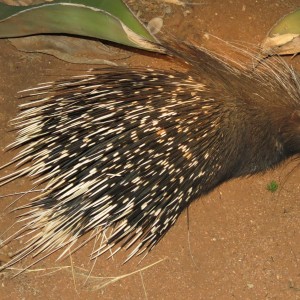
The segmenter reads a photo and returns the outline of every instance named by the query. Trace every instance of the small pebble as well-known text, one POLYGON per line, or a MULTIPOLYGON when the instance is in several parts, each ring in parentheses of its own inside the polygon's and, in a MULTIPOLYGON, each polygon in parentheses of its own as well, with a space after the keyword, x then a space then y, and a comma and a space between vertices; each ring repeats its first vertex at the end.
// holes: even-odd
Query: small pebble
POLYGON ((184 17, 188 16, 191 12, 190 10, 185 10, 183 13, 184 17))
POLYGON ((203 36, 204 39, 209 40, 210 39, 210 35, 207 33, 206 32, 203 36))
POLYGON ((167 5, 165 8, 165 13, 167 14, 171 14, 172 13, 172 9, 170 5, 167 5))
POLYGON ((152 19, 148 22, 147 28, 153 35, 157 34, 161 29, 163 25, 163 19, 159 17, 156 17, 152 19))

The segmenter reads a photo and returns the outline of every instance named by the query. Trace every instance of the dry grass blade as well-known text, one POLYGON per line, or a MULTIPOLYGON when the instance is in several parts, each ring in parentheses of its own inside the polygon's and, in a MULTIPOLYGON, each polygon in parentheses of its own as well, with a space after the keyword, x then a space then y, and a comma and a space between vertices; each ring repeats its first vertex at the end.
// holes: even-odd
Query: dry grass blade
POLYGON ((18 268, 12 267, 7 269, 18 273, 31 274, 29 273, 47 272, 44 274, 39 275, 39 277, 52 275, 60 271, 67 271, 72 273, 72 278, 77 295, 79 293, 77 287, 78 285, 76 281, 76 277, 84 277, 84 286, 88 280, 95 282, 90 284, 92 291, 103 289, 109 285, 119 281, 123 279, 134 275, 139 273, 141 277, 143 287, 146 299, 147 299, 147 295, 142 274, 142 272, 153 267, 158 264, 166 260, 168 258, 164 258, 144 267, 132 272, 117 276, 107 277, 98 276, 89 274, 91 272, 85 269, 76 266, 75 267, 71 256, 70 254, 71 265, 67 266, 63 266, 47 268, 27 269, 18 268), (98 281, 102 283, 94 283, 98 281))
POLYGON ((135 271, 122 275, 114 277, 104 277, 92 276, 89 278, 94 278, 92 279, 103 281, 102 283, 93 285, 92 288, 92 290, 99 290, 104 288, 111 284, 123 279, 134 275, 153 267, 154 266, 160 263, 165 260, 167 259, 165 258, 164 258, 149 265, 135 271))

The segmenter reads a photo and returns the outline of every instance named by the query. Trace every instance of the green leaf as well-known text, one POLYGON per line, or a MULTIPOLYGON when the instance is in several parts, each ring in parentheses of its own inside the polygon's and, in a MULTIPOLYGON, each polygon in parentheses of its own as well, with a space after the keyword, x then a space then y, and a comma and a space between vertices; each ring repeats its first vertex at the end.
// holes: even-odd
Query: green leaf
POLYGON ((296 54, 300 52, 300 9, 297 10, 285 16, 276 23, 270 31, 267 37, 262 44, 262 52, 268 55, 273 54, 285 55, 288 54, 296 54))
POLYGON ((120 0, 104 0, 100 1, 86 0, 77 0, 75 1, 54 1, 50 3, 45 3, 37 5, 15 7, 0 3, 0 38, 7 38, 25 36, 40 34, 67 34, 83 36, 102 39, 126 45, 149 50, 162 52, 162 50, 157 41, 134 16, 124 3, 120 0))
POLYGON ((290 34, 300 34, 300 9, 297 10, 287 15, 281 19, 276 24, 271 30, 269 34, 270 37, 273 37, 277 35, 290 34))
POLYGON ((268 184, 267 185, 267 190, 273 193, 275 193, 278 189, 279 185, 278 184, 275 180, 273 180, 268 184))

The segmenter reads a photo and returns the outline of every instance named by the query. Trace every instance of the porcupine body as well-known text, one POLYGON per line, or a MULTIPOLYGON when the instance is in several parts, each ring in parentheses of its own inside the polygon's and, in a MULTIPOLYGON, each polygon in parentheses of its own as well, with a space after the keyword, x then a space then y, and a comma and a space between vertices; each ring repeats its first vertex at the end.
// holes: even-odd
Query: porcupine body
POLYGON ((108 231, 108 238, 90 255, 93 259, 113 247, 131 249, 128 258, 151 250, 175 222, 180 214, 190 203, 231 178, 253 174, 272 168, 287 158, 300 153, 300 96, 299 77, 292 69, 283 63, 266 65, 266 69, 238 70, 206 52, 193 46, 185 45, 181 51, 172 51, 175 57, 188 63, 189 71, 182 72, 113 67, 97 70, 65 80, 47 83, 31 91, 30 99, 21 105, 21 113, 15 121, 19 134, 11 148, 23 147, 11 164, 19 164, 16 172, 1 179, 1 185, 23 176, 33 177, 39 183, 46 183, 45 190, 25 207, 30 210, 23 216, 25 224, 23 231, 33 231, 33 237, 15 257, 4 267, 8 267, 28 255, 45 254, 74 245, 80 236, 90 232, 90 239, 108 231))

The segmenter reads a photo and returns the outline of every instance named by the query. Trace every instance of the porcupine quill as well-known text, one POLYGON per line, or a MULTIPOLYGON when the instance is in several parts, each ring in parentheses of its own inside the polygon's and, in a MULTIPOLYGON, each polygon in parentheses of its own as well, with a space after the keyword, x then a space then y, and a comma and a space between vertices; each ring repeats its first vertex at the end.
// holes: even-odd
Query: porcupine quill
POLYGON ((24 227, 7 241, 26 232, 32 232, 32 236, 22 249, 2 269, 9 267, 29 255, 47 255, 59 249, 66 251, 75 245, 78 238, 90 232, 90 240, 111 229, 108 239, 90 254, 92 259, 115 247, 116 252, 122 248, 131 249, 127 259, 150 251, 176 221, 180 214, 191 202, 208 193, 222 183, 233 178, 254 174, 274 167, 286 159, 300 153, 300 82, 298 74, 290 67, 280 60, 276 63, 264 61, 261 68, 242 69, 232 66, 204 50, 185 43, 180 50, 167 49, 175 60, 183 61, 189 66, 188 71, 167 71, 137 68, 111 67, 95 69, 80 76, 48 83, 27 91, 27 102, 20 105, 21 111, 14 123, 18 132, 17 140, 10 145, 11 149, 21 148, 20 153, 9 163, 18 166, 15 172, 0 179, 0 186, 26 176, 46 186, 44 191, 24 207, 29 210, 23 215, 24 227))

